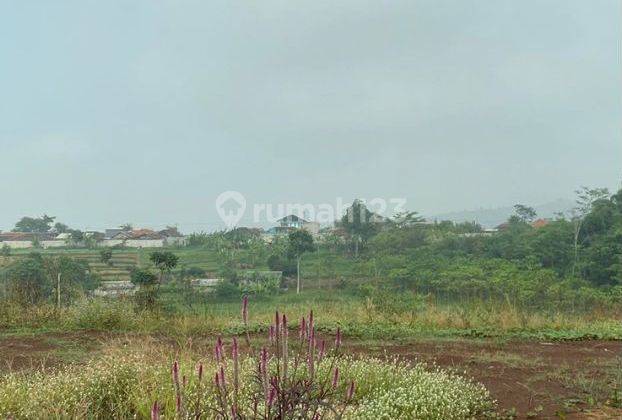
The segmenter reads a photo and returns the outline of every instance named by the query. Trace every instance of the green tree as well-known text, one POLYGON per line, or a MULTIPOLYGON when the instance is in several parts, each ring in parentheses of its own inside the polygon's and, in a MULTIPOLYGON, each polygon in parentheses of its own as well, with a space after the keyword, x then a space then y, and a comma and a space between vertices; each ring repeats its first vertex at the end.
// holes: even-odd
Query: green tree
POLYGON ((51 228, 53 221, 54 223, 55 218, 44 214, 44 215, 38 218, 29 217, 25 216, 16 223, 13 232, 42 233, 48 232, 51 228))
POLYGON ((300 262, 303 254, 314 250, 315 249, 313 237, 309 232, 303 229, 292 231, 288 236, 288 253, 291 257, 296 259, 297 287, 297 294, 300 293, 300 262))
POLYGON ((65 233, 70 231, 70 227, 65 224, 58 222, 54 224, 54 230, 58 233, 65 233))
POLYGON ((574 276, 576 269, 579 254, 580 238, 584 220, 587 215, 591 212, 594 202, 609 197, 609 192, 607 188, 590 188, 583 186, 575 192, 577 195, 575 208, 572 211, 571 217, 574 224, 574 255, 572 269, 572 275, 574 276))
POLYGON ((133 230, 133 226, 132 223, 126 223, 119 226, 123 231, 131 231, 133 230))
POLYGON ((365 244, 367 240, 376 234, 379 230, 380 224, 383 220, 380 216, 370 211, 361 200, 356 199, 346 211, 340 222, 340 224, 349 235, 354 245, 354 249, 355 257, 358 257, 360 244, 365 244))
POLYGON ((419 216, 417 212, 411 211, 404 211, 395 214, 392 219, 389 219, 388 223, 392 226, 399 229, 409 228, 414 226, 425 221, 423 217, 419 216))
POLYGON ((533 221, 537 215, 537 213, 534 208, 521 204, 515 204, 514 209, 515 214, 523 223, 529 223, 533 221))
POLYGON ((50 296, 60 308, 61 304, 69 304, 78 298, 84 296, 86 292, 93 290, 98 287, 99 283, 98 277, 91 273, 86 263, 82 261, 64 255, 56 257, 44 257, 43 262, 52 288, 50 296))
POLYGON ((100 250, 100 260, 101 262, 110 266, 112 265, 112 258, 113 254, 111 249, 109 248, 104 248, 100 250))
POLYGON ((33 305, 41 302, 50 293, 51 287, 43 262, 43 258, 38 254, 34 254, 27 258, 20 259, 9 268, 7 275, 9 290, 9 296, 17 302, 26 305, 33 305))
POLYGON ((151 310, 155 309, 159 292, 159 284, 158 277, 148 269, 134 269, 131 274, 131 282, 138 287, 138 291, 135 293, 134 298, 137 305, 139 307, 151 310))
POLYGON ((83 241, 85 236, 83 232, 79 230, 75 229, 71 229, 69 232, 70 236, 72 242, 77 243, 83 241))
POLYGON ((165 273, 167 273, 177 266, 180 257, 169 251, 155 251, 150 254, 150 260, 157 268, 160 272, 160 276, 159 280, 162 284, 164 277, 165 273))
POLYGON ((85 247, 91 249, 95 248, 104 238, 103 234, 98 232, 90 232, 83 235, 83 239, 85 247))

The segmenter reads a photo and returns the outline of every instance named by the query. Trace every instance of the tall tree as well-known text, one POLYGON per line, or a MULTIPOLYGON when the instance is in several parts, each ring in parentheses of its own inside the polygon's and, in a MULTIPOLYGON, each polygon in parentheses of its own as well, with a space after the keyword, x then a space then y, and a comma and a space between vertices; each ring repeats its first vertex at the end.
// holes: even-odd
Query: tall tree
POLYGON ((133 225, 130 223, 126 223, 119 226, 123 231, 132 231, 133 229, 133 225))
POLYGON ((359 251, 359 247, 361 243, 366 243, 368 239, 378 232, 379 228, 379 224, 383 219, 378 215, 370 211, 361 200, 355 199, 342 218, 340 223, 352 240, 354 244, 355 257, 358 257, 359 251))
POLYGON ((315 249, 313 237, 309 232, 303 229, 299 229, 292 232, 288 235, 288 254, 292 257, 296 259, 297 285, 297 294, 300 293, 300 262, 303 254, 314 250, 315 249))
POLYGON ((70 229, 68 225, 58 222, 57 221, 54 225, 54 230, 58 233, 65 233, 70 231, 70 229))
POLYGON ((156 251, 150 254, 150 259, 160 272, 160 277, 159 281, 162 283, 164 276, 164 274, 169 272, 177 266, 179 260, 178 256, 173 253, 169 251, 156 251))
POLYGON ((389 220, 389 223, 396 228, 400 229, 407 228, 417 225, 419 223, 424 222, 424 218, 418 215, 418 213, 413 211, 404 211, 395 214, 392 219, 389 220))
POLYGON ((529 223, 533 221, 537 215, 537 214, 534 208, 521 204, 516 204, 514 207, 515 214, 521 221, 525 223, 529 223))
POLYGON ((585 217, 589 214, 595 201, 608 198, 609 196, 609 192, 607 188, 590 188, 583 186, 574 192, 577 193, 576 204, 571 213, 571 218, 574 225, 574 239, 573 243, 574 253, 573 263, 571 273, 574 277, 579 253, 579 241, 585 217))
POLYGON ((53 221, 54 223, 55 218, 44 214, 42 217, 36 218, 26 216, 19 220, 15 225, 13 232, 42 233, 48 232, 51 228, 53 221))

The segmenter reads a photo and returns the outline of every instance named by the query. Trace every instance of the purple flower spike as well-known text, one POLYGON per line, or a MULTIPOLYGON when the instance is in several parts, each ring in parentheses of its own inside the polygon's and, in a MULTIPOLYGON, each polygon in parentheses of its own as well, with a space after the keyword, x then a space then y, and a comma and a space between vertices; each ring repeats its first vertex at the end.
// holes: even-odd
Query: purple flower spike
POLYGON ((238 346, 238 342, 236 337, 233 337, 232 344, 232 357, 234 360, 238 358, 239 354, 238 346))
POLYGON ((270 406, 272 405, 276 396, 276 389, 273 387, 271 387, 268 398, 267 405, 270 406))
POLYGON ((222 338, 220 337, 218 337, 215 347, 215 357, 217 361, 217 362, 221 362, 223 359, 223 345, 222 338))
POLYGON ((334 374, 333 373, 332 387, 335 388, 336 388, 338 383, 339 377, 339 371, 338 367, 335 367, 334 374))
POLYGON ((267 365, 268 353, 266 349, 262 347, 261 351, 260 360, 260 372, 263 376, 267 374, 267 365))
POLYGON ((355 385, 354 381, 351 381, 346 393, 346 400, 349 401, 353 398, 354 393, 355 389, 355 385))
POLYGON ((203 364, 201 363, 200 362, 197 368, 197 374, 199 382, 202 380, 203 374, 203 364))
POLYGON ((337 327, 335 342, 335 347, 338 348, 341 346, 342 342, 342 337, 341 332, 339 327, 337 327))
POLYGON ((307 331, 306 318, 304 317, 303 316, 300 323, 299 334, 299 338, 302 339, 306 339, 307 335, 307 331))
POLYGON ((224 369, 222 365, 220 367, 220 377, 221 387, 223 388, 226 386, 225 377, 224 369))
POLYGON ((172 375, 173 381, 176 387, 180 386, 179 385, 179 365, 177 360, 175 360, 172 367, 172 375))
POLYGON ((322 359, 325 353, 325 340, 321 340, 319 344, 319 349, 318 356, 320 360, 322 359))
POLYGON ((282 328, 283 336, 288 336, 287 318, 287 317, 284 313, 282 316, 282 328))
POLYGON ((311 310, 309 315, 308 330, 309 338, 311 338, 311 334, 313 329, 314 329, 314 324, 313 311, 311 310))
POLYGON ((159 408, 157 400, 155 401, 154 402, 151 411, 151 420, 159 420, 160 418, 159 412, 159 408))

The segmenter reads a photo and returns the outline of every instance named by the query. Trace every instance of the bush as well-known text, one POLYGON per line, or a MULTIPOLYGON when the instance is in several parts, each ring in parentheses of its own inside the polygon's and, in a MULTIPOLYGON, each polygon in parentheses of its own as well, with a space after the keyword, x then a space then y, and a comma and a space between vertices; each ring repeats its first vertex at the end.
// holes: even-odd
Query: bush
POLYGON ((413 364, 395 359, 356 358, 342 355, 340 331, 327 341, 316 335, 312 313, 300 321, 297 331, 289 331, 287 318, 277 313, 269 330, 268 339, 257 355, 253 353, 249 332, 247 302, 245 298, 242 311, 242 333, 245 343, 243 352, 236 337, 228 346, 219 338, 216 343, 213 358, 175 360, 170 371, 164 361, 170 356, 159 354, 157 359, 149 358, 147 350, 125 355, 121 349, 80 366, 71 366, 63 370, 20 373, 10 373, 0 378, 0 418, 160 418, 212 418, 279 419, 302 418, 325 419, 384 419, 407 418, 446 419, 481 418, 487 415, 493 407, 488 391, 482 386, 452 373, 422 364, 413 364))
POLYGON ((134 269, 131 274, 131 282, 139 287, 139 288, 134 295, 134 301, 138 309, 156 310, 156 308, 159 295, 158 280, 157 275, 146 269, 134 269))
POLYGON ((221 280, 214 289, 214 293, 216 297, 228 299, 239 298, 241 294, 240 288, 235 284, 230 281, 226 280, 221 280))

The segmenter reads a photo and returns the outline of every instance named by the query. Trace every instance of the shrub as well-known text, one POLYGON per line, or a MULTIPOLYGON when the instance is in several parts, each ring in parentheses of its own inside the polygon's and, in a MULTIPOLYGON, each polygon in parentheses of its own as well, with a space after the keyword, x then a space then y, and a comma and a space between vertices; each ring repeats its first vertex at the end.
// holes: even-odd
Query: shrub
POLYGON ((157 275, 146 269, 134 269, 131 274, 131 282, 135 285, 139 286, 139 288, 134 295, 134 299, 136 306, 140 309, 154 310, 156 307, 159 294, 159 285, 157 275))
POLYGON ((162 361, 169 357, 159 354, 155 361, 147 350, 127 354, 118 349, 86 364, 53 371, 10 373, 0 377, 0 418, 141 418, 167 418, 292 419, 297 418, 320 419, 379 419, 412 418, 441 419, 481 418, 490 413, 493 403, 484 387, 449 372, 421 364, 413 364, 395 359, 356 358, 341 355, 341 332, 327 340, 335 344, 328 345, 315 331, 315 322, 312 314, 301 319, 296 333, 288 328, 288 317, 277 313, 268 331, 268 342, 257 352, 250 342, 248 316, 248 301, 244 298, 242 310, 242 338, 234 337, 227 345, 220 337, 214 345, 214 357, 200 360, 181 358, 175 360, 170 372, 162 361))

